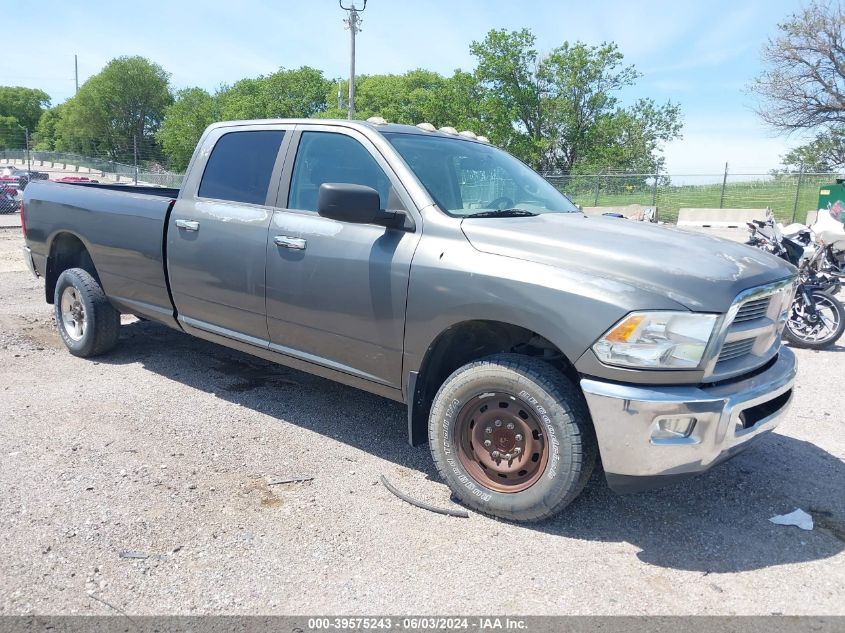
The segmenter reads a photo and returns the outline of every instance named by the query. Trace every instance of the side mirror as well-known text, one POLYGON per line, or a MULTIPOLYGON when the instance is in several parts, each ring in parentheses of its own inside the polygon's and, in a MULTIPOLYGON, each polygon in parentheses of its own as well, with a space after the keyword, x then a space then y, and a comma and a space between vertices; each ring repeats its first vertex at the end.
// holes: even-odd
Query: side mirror
POLYGON ((398 221, 404 220, 404 215, 395 212, 381 210, 379 193, 373 188, 361 185, 346 183, 323 183, 319 188, 317 203, 317 211, 320 216, 346 222, 368 224, 372 223, 391 226, 398 221))

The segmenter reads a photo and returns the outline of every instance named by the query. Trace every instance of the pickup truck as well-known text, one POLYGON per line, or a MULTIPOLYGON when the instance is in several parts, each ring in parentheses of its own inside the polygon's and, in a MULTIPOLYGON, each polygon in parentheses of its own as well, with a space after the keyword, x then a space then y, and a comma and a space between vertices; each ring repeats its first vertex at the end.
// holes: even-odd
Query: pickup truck
POLYGON ((181 189, 32 182, 24 195, 25 257, 33 272, 44 279, 46 302, 54 304, 59 333, 72 354, 90 358, 116 346, 121 313, 129 313, 229 347, 406 403, 409 442, 428 445, 439 473, 462 503, 483 513, 515 521, 538 521, 559 512, 580 493, 600 457, 609 486, 620 493, 640 490, 706 470, 733 455, 776 426, 790 406, 796 369, 793 352, 781 346, 781 335, 795 286, 795 269, 774 256, 746 246, 661 226, 582 214, 570 200, 520 161, 469 132, 390 124, 376 119, 369 122, 298 120, 224 122, 208 127, 197 146, 181 189))

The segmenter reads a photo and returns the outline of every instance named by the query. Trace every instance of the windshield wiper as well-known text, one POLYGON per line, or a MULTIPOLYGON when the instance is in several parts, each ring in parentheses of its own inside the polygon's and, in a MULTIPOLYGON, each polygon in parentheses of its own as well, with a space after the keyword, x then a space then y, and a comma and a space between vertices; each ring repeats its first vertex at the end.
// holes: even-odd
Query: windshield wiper
POLYGON ((471 218, 502 217, 525 217, 536 216, 540 214, 531 211, 515 208, 508 209, 499 209, 484 211, 467 215, 464 217, 471 218))

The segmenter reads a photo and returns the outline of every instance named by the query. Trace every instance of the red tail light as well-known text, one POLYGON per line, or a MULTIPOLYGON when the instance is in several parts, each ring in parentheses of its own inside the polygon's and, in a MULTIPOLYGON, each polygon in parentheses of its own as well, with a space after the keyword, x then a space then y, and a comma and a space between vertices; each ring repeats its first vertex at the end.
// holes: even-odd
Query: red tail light
POLYGON ((21 199, 20 206, 20 216, 22 232, 25 238, 26 236, 26 224, 25 220, 24 203, 21 199))

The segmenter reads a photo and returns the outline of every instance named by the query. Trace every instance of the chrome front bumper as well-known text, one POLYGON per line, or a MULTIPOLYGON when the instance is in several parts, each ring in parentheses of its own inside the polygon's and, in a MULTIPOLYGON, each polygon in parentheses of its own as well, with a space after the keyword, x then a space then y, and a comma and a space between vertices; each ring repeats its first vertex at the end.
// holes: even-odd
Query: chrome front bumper
POLYGON ((619 492, 629 492, 657 486, 675 479, 702 472, 739 452, 757 437, 775 428, 790 407, 796 370, 795 355, 787 348, 782 347, 774 363, 762 372, 745 379, 709 387, 682 386, 646 387, 584 379, 581 383, 595 428, 604 469, 611 488, 619 492))

